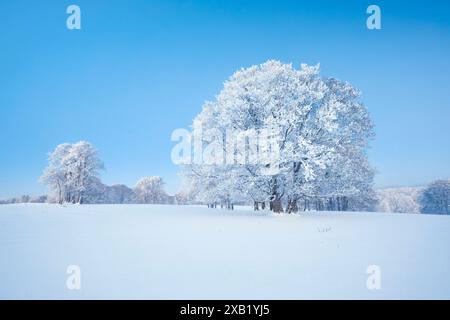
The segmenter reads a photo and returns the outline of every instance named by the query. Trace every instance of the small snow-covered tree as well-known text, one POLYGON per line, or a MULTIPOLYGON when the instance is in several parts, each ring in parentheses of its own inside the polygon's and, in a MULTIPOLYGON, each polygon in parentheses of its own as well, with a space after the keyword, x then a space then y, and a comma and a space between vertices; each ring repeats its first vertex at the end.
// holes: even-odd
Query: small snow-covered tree
POLYGON ((419 201, 420 197, 423 192, 423 187, 400 187, 398 188, 389 188, 377 190, 377 198, 378 202, 377 204, 376 211, 383 212, 408 213, 420 213, 421 207, 419 201))
POLYGON ((103 164, 98 157, 97 152, 89 142, 81 141, 72 145, 72 147, 67 156, 63 158, 63 166, 67 168, 69 189, 72 197, 71 202, 76 203, 83 203, 85 197, 90 186, 98 176, 99 172, 98 171, 103 168, 103 164))
POLYGON ((85 141, 81 141, 74 144, 65 143, 58 145, 55 149, 49 156, 49 164, 40 179, 49 186, 59 203, 67 202, 74 203, 83 203, 86 197, 88 197, 88 192, 97 181, 99 170, 103 168, 103 164, 100 160, 96 151, 90 143, 85 141))
POLYGON ((44 183, 48 185, 56 200, 60 204, 64 202, 67 198, 66 192, 68 176, 67 169, 63 165, 63 160, 68 154, 72 144, 67 143, 63 143, 58 145, 53 152, 49 154, 48 161, 49 163, 40 179, 44 183))
POLYGON ((114 184, 116 185, 108 186, 106 189, 106 196, 105 196, 107 203, 120 203, 118 204, 132 203, 135 201, 134 196, 135 196, 133 190, 125 185, 121 184, 114 184))
POLYGON ((20 203, 29 203, 31 198, 30 195, 22 195, 20 199, 20 203))
POLYGON ((136 202, 135 195, 132 189, 126 186, 121 184, 117 184, 110 186, 103 184, 98 178, 94 178, 86 191, 86 194, 84 202, 86 203, 103 204, 115 204, 132 203, 136 202))
POLYGON ((165 203, 167 199, 167 194, 164 190, 164 183, 161 177, 157 176, 152 176, 150 177, 145 177, 139 180, 134 188, 135 195, 138 202, 143 203, 158 204, 165 203))
POLYGON ((45 195, 40 195, 42 196, 36 196, 31 198, 30 201, 32 203, 46 203, 48 199, 49 198, 45 195))
POLYGON ((419 199, 421 206, 421 212, 427 214, 443 214, 447 215, 450 214, 450 180, 437 180, 430 184, 423 192, 419 199))

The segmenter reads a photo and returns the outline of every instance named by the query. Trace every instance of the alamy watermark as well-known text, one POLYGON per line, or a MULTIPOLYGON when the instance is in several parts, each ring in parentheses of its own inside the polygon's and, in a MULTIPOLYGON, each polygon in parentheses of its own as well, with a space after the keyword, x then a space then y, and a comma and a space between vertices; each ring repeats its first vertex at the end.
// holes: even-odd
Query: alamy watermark
POLYGON ((76 265, 69 265, 66 270, 66 272, 68 275, 66 282, 66 286, 68 290, 80 290, 81 288, 81 270, 80 266, 76 265))
POLYGON ((381 268, 377 265, 369 265, 366 270, 366 273, 369 275, 366 281, 366 285, 368 290, 380 290, 381 288, 381 268))
POLYGON ((77 5, 71 5, 67 7, 66 12, 66 13, 70 15, 68 16, 66 21, 66 25, 69 30, 80 30, 81 28, 81 10, 79 6, 77 5))
POLYGON ((279 134, 277 130, 269 128, 242 130, 236 130, 230 129, 222 130, 214 128, 205 130, 200 126, 195 126, 192 131, 185 129, 177 129, 172 132, 171 140, 178 143, 173 148, 171 154, 172 162, 176 164, 200 164, 213 165, 258 164, 267 165, 267 170, 272 170, 276 165, 280 158, 279 134))
POLYGON ((377 5, 371 5, 367 7, 366 13, 371 15, 366 19, 366 25, 369 30, 380 30, 381 28, 381 10, 379 6, 377 5))

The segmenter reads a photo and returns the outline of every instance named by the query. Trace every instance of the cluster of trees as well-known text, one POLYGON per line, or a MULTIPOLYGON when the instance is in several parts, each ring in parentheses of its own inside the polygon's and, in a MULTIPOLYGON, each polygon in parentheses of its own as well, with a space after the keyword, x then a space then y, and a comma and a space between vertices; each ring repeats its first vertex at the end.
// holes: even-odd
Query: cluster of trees
POLYGON ((157 176, 150 177, 145 177, 139 180, 136 185, 134 189, 135 196, 137 200, 141 203, 167 203, 168 196, 164 189, 164 183, 161 177, 157 176))
POLYGON ((212 205, 221 204, 231 208, 233 203, 253 202, 255 210, 266 207, 275 212, 294 212, 311 209, 328 210, 368 210, 373 204, 375 197, 372 187, 374 171, 369 164, 366 154, 368 143, 374 134, 372 122, 366 109, 359 99, 359 92, 349 84, 338 80, 319 76, 319 66, 302 65, 299 71, 291 65, 275 61, 269 62, 238 71, 228 80, 215 100, 205 104, 201 113, 195 118, 193 128, 201 128, 203 145, 207 148, 214 144, 216 162, 191 163, 183 165, 183 173, 190 187, 189 193, 194 194, 197 200, 212 205), (244 144, 248 148, 231 148, 226 136, 228 131, 255 132, 270 131, 275 143, 270 146, 258 144, 251 146, 247 138, 232 142, 244 144), (230 158, 247 158, 260 155, 259 151, 276 146, 276 156, 266 160, 230 163, 230 158))
POLYGON ((173 202, 173 197, 170 197, 164 190, 164 183, 161 177, 147 177, 140 179, 134 188, 132 189, 122 184, 108 186, 102 183, 99 177, 100 170, 104 168, 103 162, 99 158, 98 154, 94 147, 89 142, 81 141, 73 144, 64 143, 57 146, 54 151, 49 154, 49 163, 40 180, 48 185, 50 190, 49 198, 50 202, 65 203, 76 203, 80 204, 87 203, 169 203, 173 202))
POLYGON ((97 204, 170 204, 174 203, 174 197, 168 195, 164 189, 164 183, 161 177, 157 176, 151 176, 149 177, 145 177, 139 180, 133 188, 130 188, 123 184, 119 184, 108 186, 102 183, 99 179, 94 179, 95 183, 89 187, 90 192, 86 196, 86 203, 97 204))
POLYGON ((95 186, 98 179, 99 170, 103 168, 103 164, 100 160, 96 151, 91 144, 85 141, 81 141, 73 144, 65 143, 58 145, 54 151, 49 156, 49 164, 40 179, 44 183, 48 184, 57 199, 57 203, 84 203, 91 192, 91 187, 95 186))
POLYGON ((424 189, 419 198, 419 202, 421 206, 421 212, 427 214, 443 214, 447 215, 450 214, 450 180, 437 180, 432 183, 426 188, 424 189))
POLYGON ((424 187, 409 187, 382 189, 377 191, 377 203, 375 211, 384 212, 409 213, 438 214, 450 214, 450 180, 437 180, 424 187))
POLYGON ((382 212, 409 213, 421 213, 421 206, 419 202, 420 195, 423 191, 424 187, 400 187, 398 188, 389 188, 377 190, 377 203, 375 211, 382 212))

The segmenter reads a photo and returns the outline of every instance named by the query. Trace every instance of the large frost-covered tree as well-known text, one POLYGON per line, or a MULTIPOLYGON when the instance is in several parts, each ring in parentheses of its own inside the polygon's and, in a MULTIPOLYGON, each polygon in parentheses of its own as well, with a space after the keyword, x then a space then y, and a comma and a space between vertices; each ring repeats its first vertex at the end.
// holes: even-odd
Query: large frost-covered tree
POLYGON ((349 84, 332 78, 319 77, 319 66, 309 66, 302 64, 299 71, 291 65, 272 60, 262 64, 239 70, 225 82, 223 88, 214 101, 205 103, 202 111, 194 120, 193 129, 201 132, 201 145, 206 146, 201 163, 195 161, 185 166, 184 173, 188 178, 200 182, 191 184, 196 186, 199 200, 210 203, 226 201, 253 200, 257 209, 259 203, 268 201, 271 210, 281 212, 285 203, 288 212, 297 212, 299 200, 321 201, 335 199, 340 210, 344 210, 349 197, 360 195, 371 190, 373 171, 368 163, 365 151, 373 134, 373 126, 366 108, 359 100, 359 92, 349 84), (230 139, 230 132, 239 132, 244 137, 230 139), (270 148, 269 157, 265 157, 270 148))
POLYGON ((88 192, 98 180, 99 170, 103 168, 103 164, 100 160, 96 151, 90 143, 85 141, 81 141, 73 144, 65 143, 58 145, 55 149, 49 156, 49 164, 41 177, 41 181, 49 185, 49 187, 59 203, 67 202, 70 203, 83 203, 88 195, 88 192))
POLYGON ((422 213, 431 214, 450 214, 450 180, 437 180, 430 184, 423 192, 419 198, 422 213))

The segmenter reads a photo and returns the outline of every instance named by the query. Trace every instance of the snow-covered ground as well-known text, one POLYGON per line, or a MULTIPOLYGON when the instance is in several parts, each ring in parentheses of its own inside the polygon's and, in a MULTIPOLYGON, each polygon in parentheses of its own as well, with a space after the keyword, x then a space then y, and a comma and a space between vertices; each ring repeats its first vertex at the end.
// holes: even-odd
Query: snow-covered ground
POLYGON ((59 298, 63 299, 86 298, 231 299, 367 298, 371 299, 386 298, 450 298, 450 216, 444 216, 371 213, 308 213, 292 216, 278 216, 267 213, 256 214, 248 210, 230 211, 193 206, 145 205, 110 205, 62 206, 45 204, 0 205, 0 298, 59 298), (81 269, 81 290, 66 289, 66 270, 69 265, 78 265, 81 269), (381 271, 381 290, 369 290, 366 285, 367 276, 366 270, 369 265, 378 265, 381 271))

